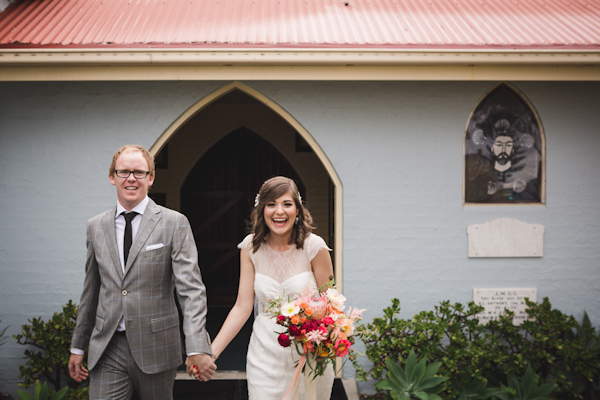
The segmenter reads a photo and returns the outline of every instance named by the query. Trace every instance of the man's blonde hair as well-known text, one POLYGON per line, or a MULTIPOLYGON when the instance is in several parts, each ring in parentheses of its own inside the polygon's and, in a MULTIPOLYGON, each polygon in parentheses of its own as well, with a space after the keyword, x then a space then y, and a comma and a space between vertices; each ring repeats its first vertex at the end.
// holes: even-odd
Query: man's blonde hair
POLYGON ((138 145, 134 145, 128 144, 130 145, 125 145, 120 148, 114 153, 112 161, 110 166, 109 173, 109 177, 113 176, 115 171, 116 161, 121 154, 126 151, 139 151, 147 161, 150 174, 148 175, 153 176, 155 172, 155 166, 154 157, 143 147, 138 145))

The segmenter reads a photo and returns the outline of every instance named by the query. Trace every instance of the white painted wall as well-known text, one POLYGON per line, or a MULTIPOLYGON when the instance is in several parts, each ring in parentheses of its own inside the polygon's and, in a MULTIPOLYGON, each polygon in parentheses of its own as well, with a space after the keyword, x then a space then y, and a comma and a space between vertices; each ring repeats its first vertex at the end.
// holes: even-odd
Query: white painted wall
MULTIPOLYGON (((600 326, 599 246, 600 150, 600 82, 512 82, 534 104, 546 132, 547 178, 546 206, 462 206, 463 136, 467 118, 480 97, 496 82, 246 82, 294 116, 313 136, 332 162, 343 184, 344 291, 349 304, 368 309, 366 320, 379 316, 394 296, 401 300, 403 318, 447 300, 471 301, 473 288, 538 288, 538 298, 549 297, 554 307, 579 318, 586 309, 594 325, 600 326), (468 258, 466 227, 499 218, 512 218, 545 226, 543 258, 468 258)), ((79 300, 84 274, 85 220, 115 204, 114 190, 107 178, 109 161, 115 149, 128 142, 150 147, 166 128, 191 105, 228 82, 4 83, 0 83, 0 319, 11 335, 32 317, 48 318, 70 299, 79 300)), ((24 349, 11 339, 0 350, 0 383, 5 391, 15 387, 24 349)), ((347 365, 344 374, 351 378, 351 367, 347 365)))

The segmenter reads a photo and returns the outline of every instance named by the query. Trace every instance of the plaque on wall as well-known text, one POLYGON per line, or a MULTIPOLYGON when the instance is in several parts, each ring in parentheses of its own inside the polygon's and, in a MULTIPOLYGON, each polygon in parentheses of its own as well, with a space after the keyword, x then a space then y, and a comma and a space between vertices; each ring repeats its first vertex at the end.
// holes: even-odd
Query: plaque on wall
POLYGON ((502 218, 480 224, 475 224, 467 226, 468 244, 468 258, 494 257, 543 257, 543 239, 545 230, 544 225, 538 224, 532 224, 509 218, 502 218))
POLYGON ((537 288, 512 288, 508 289, 474 289, 473 294, 473 301, 477 304, 484 307, 486 309, 477 316, 481 324, 485 324, 491 320, 496 319, 507 309, 514 312, 513 324, 518 326, 527 319, 525 298, 528 298, 530 301, 537 302, 537 288))

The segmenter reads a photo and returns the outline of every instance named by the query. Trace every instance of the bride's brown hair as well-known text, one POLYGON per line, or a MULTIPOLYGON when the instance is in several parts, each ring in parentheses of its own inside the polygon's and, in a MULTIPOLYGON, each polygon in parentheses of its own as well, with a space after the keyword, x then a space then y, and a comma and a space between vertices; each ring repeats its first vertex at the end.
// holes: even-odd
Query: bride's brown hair
POLYGON ((257 252, 260 247, 264 242, 269 230, 264 219, 264 208, 267 203, 274 201, 285 194, 290 193, 298 210, 298 221, 293 225, 292 232, 289 244, 295 244, 297 248, 302 249, 305 240, 310 234, 314 228, 311 214, 303 205, 295 182, 291 179, 281 176, 276 176, 264 182, 259 191, 256 200, 256 204, 250 216, 249 227, 254 236, 252 243, 252 252, 257 252))

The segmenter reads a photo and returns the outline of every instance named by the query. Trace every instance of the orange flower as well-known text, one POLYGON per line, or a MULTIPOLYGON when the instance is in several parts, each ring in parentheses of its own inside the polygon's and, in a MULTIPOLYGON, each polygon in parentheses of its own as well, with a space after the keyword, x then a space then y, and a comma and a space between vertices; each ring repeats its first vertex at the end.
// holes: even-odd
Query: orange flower
POLYGON ((301 317, 301 322, 304 323, 306 322, 307 318, 305 317, 301 317))
POLYGON ((305 309, 304 313, 308 316, 310 317, 312 315, 313 311, 309 308, 305 308, 305 309))
POLYGON ((326 347, 322 348, 320 348, 318 352, 318 356, 321 357, 325 358, 329 356, 330 352, 328 348, 326 347))
POLYGON ((295 315, 291 317, 291 320, 292 324, 296 325, 299 324, 300 320, 300 317, 297 315, 295 315))
POLYGON ((307 302, 304 301, 300 303, 300 308, 307 309, 309 306, 307 302))

